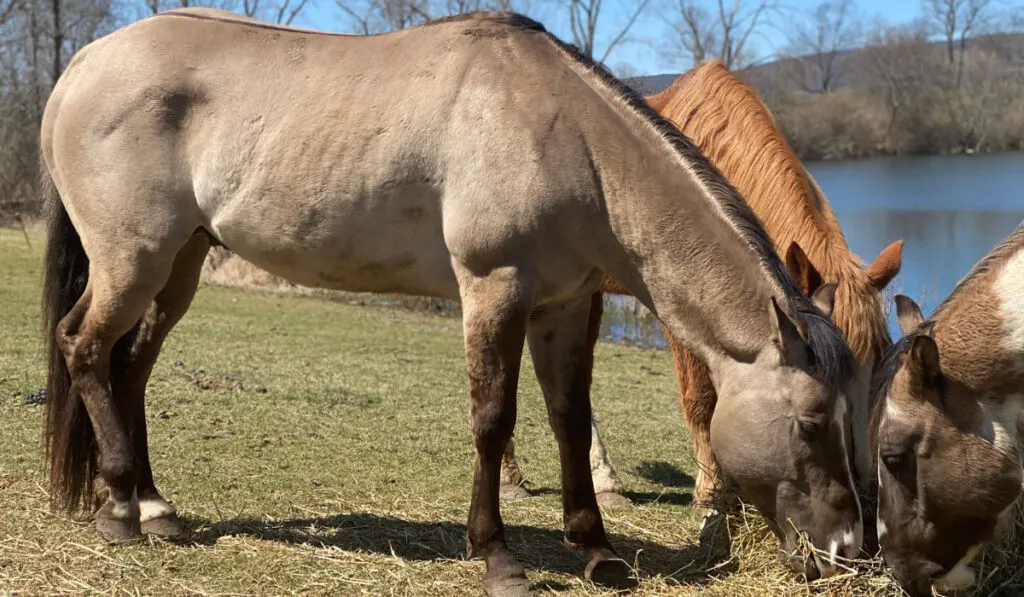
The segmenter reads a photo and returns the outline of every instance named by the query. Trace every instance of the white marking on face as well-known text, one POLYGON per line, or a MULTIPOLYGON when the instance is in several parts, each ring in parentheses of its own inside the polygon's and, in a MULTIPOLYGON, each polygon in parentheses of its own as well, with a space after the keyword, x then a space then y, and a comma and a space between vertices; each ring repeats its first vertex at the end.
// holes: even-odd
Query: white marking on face
POLYGON ((156 498, 153 498, 139 501, 140 517, 140 521, 145 522, 154 519, 171 515, 176 512, 175 508, 162 499, 156 498))
POLYGON ((886 400, 885 413, 885 418, 895 420, 905 420, 909 417, 909 413, 893 400, 886 400))
POLYGON ((980 552, 982 545, 978 544, 969 548, 963 557, 949 572, 933 582, 933 586, 940 592, 947 592, 963 590, 973 585, 975 581, 975 573, 969 566, 980 552))
MULTIPOLYGON (((877 508, 876 517, 877 536, 880 543, 887 534, 887 527, 884 521, 882 520, 880 508, 877 508)), ((876 453, 877 471, 877 488, 880 496, 883 488, 882 475, 882 467, 880 449, 878 449, 876 453)))
POLYGON ((855 501, 857 512, 857 520, 855 530, 846 532, 853 535, 852 541, 846 541, 844 536, 843 547, 853 551, 853 556, 847 557, 855 557, 859 552, 863 539, 863 522, 861 505, 852 473, 848 456, 846 452, 846 424, 848 413, 848 407, 845 395, 840 391, 836 398, 833 415, 833 420, 838 427, 841 445, 843 449, 843 464, 855 501))

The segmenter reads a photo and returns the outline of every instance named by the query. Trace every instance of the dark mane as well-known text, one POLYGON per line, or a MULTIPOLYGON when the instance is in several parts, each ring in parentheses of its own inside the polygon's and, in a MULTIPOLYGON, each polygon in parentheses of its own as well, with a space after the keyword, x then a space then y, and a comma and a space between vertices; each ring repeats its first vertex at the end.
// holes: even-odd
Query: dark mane
POLYGON ((878 363, 872 376, 869 394, 869 445, 873 447, 877 445, 877 432, 886 395, 891 387, 894 377, 902 362, 903 356, 909 352, 916 338, 926 332, 920 329, 905 335, 893 344, 878 363))
POLYGON ((783 292, 804 325, 807 341, 815 356, 812 374, 827 387, 838 388, 852 377, 854 356, 837 326, 814 305, 798 288, 786 270, 761 222, 737 190, 706 157, 696 145, 669 121, 652 108, 640 94, 614 76, 607 68, 581 53, 577 47, 562 41, 545 30, 542 25, 524 16, 512 13, 490 13, 487 17, 520 29, 535 31, 544 35, 573 60, 591 72, 633 110, 650 124, 673 148, 694 173, 721 209, 725 218, 752 250, 768 275, 783 292))

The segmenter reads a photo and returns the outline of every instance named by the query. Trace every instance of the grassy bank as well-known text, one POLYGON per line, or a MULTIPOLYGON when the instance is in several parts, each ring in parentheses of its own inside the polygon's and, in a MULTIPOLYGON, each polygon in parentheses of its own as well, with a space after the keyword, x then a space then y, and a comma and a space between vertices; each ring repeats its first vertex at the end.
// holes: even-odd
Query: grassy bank
MULTIPOLYGON (((464 537, 473 453, 467 418, 468 402, 459 319, 304 298, 208 287, 201 290, 191 311, 169 339, 149 385, 148 420, 157 484, 185 516, 193 537, 186 546, 151 540, 128 546, 107 547, 86 522, 49 513, 40 450, 41 407, 26 405, 22 396, 44 384, 38 314, 42 238, 35 236, 30 251, 21 232, 0 229, 0 546, 0 594, 37 595, 61 594, 259 595, 481 595, 482 561, 464 559, 464 537)), ((694 469, 667 354, 601 344, 597 354, 594 402, 610 452, 636 507, 606 513, 606 524, 619 553, 638 568, 643 580, 634 595, 833 595, 898 594, 886 576, 851 575, 808 586, 792 579, 774 560, 775 542, 755 517, 734 516, 732 554, 714 561, 696 547, 698 519, 689 506, 694 469)), ((503 507, 510 543, 540 590, 574 595, 601 593, 582 581, 583 558, 562 548, 557 458, 536 380, 527 360, 521 377, 518 452, 537 496, 503 507)))

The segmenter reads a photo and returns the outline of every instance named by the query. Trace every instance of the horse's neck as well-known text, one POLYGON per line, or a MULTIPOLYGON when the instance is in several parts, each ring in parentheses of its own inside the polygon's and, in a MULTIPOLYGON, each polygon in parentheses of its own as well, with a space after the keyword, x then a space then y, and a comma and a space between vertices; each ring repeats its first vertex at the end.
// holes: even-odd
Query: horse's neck
MULTIPOLYGON (((641 141, 635 148, 609 144, 592 148, 612 226, 617 241, 624 250, 623 259, 605 265, 607 271, 659 317, 671 334, 703 359, 716 376, 716 362, 751 361, 770 341, 771 327, 769 317, 770 296, 781 292, 768 274, 749 238, 742 235, 745 226, 757 227, 756 219, 752 222, 734 214, 721 203, 720 196, 728 192, 709 173, 700 174, 701 165, 689 162, 661 139, 647 134, 632 134, 641 141)), ((625 133, 618 131, 602 138, 624 139, 625 133)))
POLYGON ((1024 245, 1007 254, 1003 262, 990 264, 986 270, 969 274, 967 280, 959 286, 935 314, 935 337, 940 349, 941 365, 945 375, 978 396, 987 395, 996 400, 1015 395, 1024 395, 1024 245))

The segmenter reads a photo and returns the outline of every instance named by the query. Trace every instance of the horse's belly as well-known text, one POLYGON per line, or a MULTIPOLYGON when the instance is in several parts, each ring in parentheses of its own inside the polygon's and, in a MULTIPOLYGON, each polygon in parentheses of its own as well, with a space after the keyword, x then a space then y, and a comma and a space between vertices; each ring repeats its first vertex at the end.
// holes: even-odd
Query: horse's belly
POLYGON ((211 230, 222 243, 241 257, 282 278, 307 286, 358 292, 399 293, 458 298, 458 287, 443 236, 436 191, 421 188, 404 190, 400 196, 357 202, 340 200, 311 202, 284 197, 273 199, 264 196, 235 200, 212 219, 211 230))

